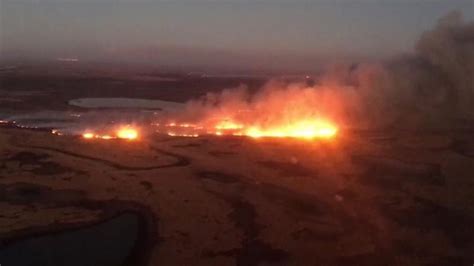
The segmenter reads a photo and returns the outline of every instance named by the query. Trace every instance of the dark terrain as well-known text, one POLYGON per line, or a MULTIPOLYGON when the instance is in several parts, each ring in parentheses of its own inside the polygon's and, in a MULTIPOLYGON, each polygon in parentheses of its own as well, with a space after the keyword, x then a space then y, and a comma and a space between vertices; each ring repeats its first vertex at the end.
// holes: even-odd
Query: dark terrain
MULTIPOLYGON (((457 130, 404 132, 400 131, 344 132, 334 140, 312 142, 288 139, 253 139, 230 137, 216 137, 182 138, 151 134, 136 142, 118 141, 86 141, 76 136, 56 136, 45 130, 20 129, 10 125, 0 127, 0 265, 305 265, 473 265, 474 255, 474 139, 472 130, 457 130)), ((66 105, 68 100, 83 97, 132 97, 167 100, 182 102, 210 91, 247 84, 254 89, 265 81, 258 79, 189 77, 185 75, 118 71, 96 75, 76 69, 58 72, 53 68, 38 70, 29 67, 0 74, 0 108, 5 114, 50 109, 63 110, 77 108, 66 105), (145 75, 163 80, 136 79, 145 75)))

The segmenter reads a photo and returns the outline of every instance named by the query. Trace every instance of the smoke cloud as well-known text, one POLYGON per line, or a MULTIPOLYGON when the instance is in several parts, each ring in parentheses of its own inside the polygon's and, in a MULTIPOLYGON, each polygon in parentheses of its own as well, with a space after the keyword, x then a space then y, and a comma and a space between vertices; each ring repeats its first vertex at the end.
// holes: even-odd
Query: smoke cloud
POLYGON ((211 93, 200 99, 188 102, 186 110, 179 114, 180 119, 207 124, 215 124, 217 120, 227 119, 239 123, 257 125, 262 128, 274 124, 289 123, 297 119, 327 119, 336 122, 343 127, 360 128, 379 128, 383 127, 406 128, 445 127, 463 119, 472 119, 474 111, 474 22, 464 22, 460 13, 454 12, 440 19, 435 28, 424 33, 416 44, 414 53, 378 63, 365 63, 331 66, 309 86, 307 82, 287 82, 280 80, 272 80, 257 92, 251 92, 244 86, 226 90, 220 93, 211 93))

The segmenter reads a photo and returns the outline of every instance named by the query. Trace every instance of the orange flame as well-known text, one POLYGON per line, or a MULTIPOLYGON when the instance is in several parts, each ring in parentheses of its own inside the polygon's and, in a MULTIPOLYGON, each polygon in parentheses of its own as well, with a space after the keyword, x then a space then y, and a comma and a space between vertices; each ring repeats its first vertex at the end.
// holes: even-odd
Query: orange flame
POLYGON ((258 91, 254 93, 249 92, 245 87, 227 90, 217 93, 210 93, 200 99, 187 102, 186 109, 176 115, 183 121, 172 120, 161 129, 167 132, 171 131, 181 134, 208 134, 220 136, 230 135, 237 136, 246 136, 256 138, 265 137, 310 139, 332 139, 338 134, 340 124, 345 123, 346 110, 343 100, 351 97, 350 92, 339 93, 334 90, 332 86, 307 86, 304 82, 287 84, 286 82, 273 81, 268 83, 258 91), (191 127, 185 127, 192 122, 191 127))
POLYGON ((85 132, 87 133, 83 133, 82 136, 84 139, 91 139, 95 137, 95 134, 90 132, 85 132))
POLYGON ((139 136, 138 130, 134 128, 127 126, 126 127, 122 127, 116 130, 115 134, 97 134, 93 132, 89 131, 85 132, 82 134, 82 138, 87 139, 99 139, 106 140, 119 139, 132 140, 136 140, 139 136))
POLYGON ((138 138, 138 132, 136 129, 129 127, 125 127, 121 128, 117 131, 116 136, 120 139, 134 140, 138 138))
POLYGON ((308 139, 321 138, 331 138, 335 136, 338 130, 337 127, 330 123, 325 121, 309 120, 303 120, 295 123, 291 123, 286 125, 276 126, 271 127, 267 128, 261 128, 257 126, 252 126, 245 130, 242 134, 248 136, 255 138, 264 137, 287 137, 308 139))
POLYGON ((240 124, 234 122, 230 120, 224 120, 220 122, 215 126, 216 131, 217 130, 235 130, 244 128, 244 126, 240 124))
POLYGON ((231 119, 225 119, 212 123, 205 123, 205 126, 195 125, 191 127, 186 123, 171 123, 167 124, 166 132, 169 136, 196 137, 205 134, 220 136, 230 135, 237 136, 246 136, 254 138, 268 137, 279 138, 283 138, 320 139, 328 139, 332 138, 337 134, 338 130, 337 126, 333 123, 326 120, 318 119, 303 119, 295 121, 296 122, 291 121, 285 124, 281 124, 277 123, 266 126, 240 123, 232 121, 231 119))

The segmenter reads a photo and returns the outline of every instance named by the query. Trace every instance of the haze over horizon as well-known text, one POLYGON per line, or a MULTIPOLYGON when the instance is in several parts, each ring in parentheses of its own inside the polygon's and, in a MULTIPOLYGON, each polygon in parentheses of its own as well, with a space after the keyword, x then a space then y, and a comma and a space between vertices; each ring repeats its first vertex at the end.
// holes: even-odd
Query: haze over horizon
POLYGON ((0 58, 42 59, 52 59, 60 57, 75 58, 86 61, 136 62, 175 66, 248 67, 269 67, 284 64, 288 68, 309 69, 320 61, 348 58, 360 58, 369 59, 393 56, 402 53, 410 53, 421 33, 433 27, 439 18, 454 10, 460 11, 468 21, 474 17, 474 2, 470 0, 443 1, 439 0, 388 0, 290 1, 255 1, 237 0, 215 1, 195 1, 179 0, 159 1, 65 0, 38 0, 24 1, 1 0, 0 5, 0 58))

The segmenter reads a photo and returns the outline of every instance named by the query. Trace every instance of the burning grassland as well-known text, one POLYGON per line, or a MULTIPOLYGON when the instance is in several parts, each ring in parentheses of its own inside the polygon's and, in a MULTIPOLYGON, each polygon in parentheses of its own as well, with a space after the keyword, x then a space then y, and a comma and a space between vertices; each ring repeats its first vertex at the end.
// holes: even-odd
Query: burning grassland
POLYGON ((136 140, 139 138, 139 131, 136 127, 130 126, 126 125, 128 126, 121 126, 117 128, 114 132, 110 133, 109 134, 106 130, 105 132, 97 133, 94 131, 89 130, 85 131, 82 135, 82 138, 87 139, 100 139, 105 140, 118 139, 122 139, 131 141, 136 140))
POLYGON ((189 101, 183 110, 169 114, 164 132, 173 135, 189 135, 193 136, 203 134, 248 136, 253 137, 293 137, 306 139, 327 138, 334 137, 339 131, 347 129, 380 129, 405 130, 466 128, 468 124, 461 121, 474 121, 474 89, 473 84, 474 48, 474 22, 464 22, 459 13, 454 12, 441 19, 433 30, 425 32, 417 43, 412 54, 377 63, 363 63, 329 66, 325 72, 314 78, 313 82, 289 82, 276 79, 269 82, 256 92, 251 92, 243 85, 238 88, 225 90, 219 93, 210 93, 199 99, 189 101))
POLYGON ((257 125, 253 125, 239 124, 232 122, 224 118, 222 121, 214 125, 203 126, 184 123, 172 123, 166 124, 157 131, 171 136, 192 137, 198 137, 204 135, 229 136, 242 136, 256 138, 266 137, 277 138, 299 138, 303 139, 330 138, 334 137, 337 133, 338 129, 335 125, 329 122, 320 120, 303 120, 281 124, 272 125, 267 127, 261 127, 257 125), (222 124, 226 124, 230 126, 223 127, 222 124))
MULTIPOLYGON (((89 114, 85 112, 63 116, 56 113, 40 116, 0 120, 0 178, 6 184, 0 185, 1 208, 7 214, 0 217, 6 253, 23 244, 50 234, 57 239, 59 234, 81 232, 83 223, 87 228, 118 226, 97 220, 111 216, 122 219, 117 213, 134 213, 138 210, 151 220, 148 225, 132 220, 126 228, 141 233, 130 236, 127 245, 142 252, 151 245, 141 234, 157 239, 148 264, 185 265, 192 261, 197 265, 256 265, 260 264, 305 265, 323 262, 329 265, 360 264, 388 264, 394 258, 403 265, 464 265, 472 262, 474 207, 472 203, 474 142, 471 130, 455 131, 450 119, 473 115, 474 24, 466 24, 452 16, 444 19, 436 29, 424 35, 414 55, 385 64, 364 64, 336 67, 308 82, 270 81, 257 92, 241 87, 208 94, 169 111, 144 112, 142 107, 126 111, 95 109, 89 114), (426 125, 432 123, 447 130, 426 130, 426 125), (396 131, 414 124, 416 131, 396 131), (57 126, 50 132, 60 137, 49 135, 49 125, 57 126), (41 129, 35 132, 16 128, 41 129), (273 138, 264 141, 249 138, 273 138), (55 185, 50 188, 35 183, 55 185), (156 133, 171 136, 155 137, 156 133), (372 129, 357 131, 352 128, 372 129)), ((50 258, 48 246, 44 258, 50 258)))
POLYGON ((329 89, 324 88, 306 87, 302 84, 297 83, 288 85, 273 80, 256 93, 251 93, 244 87, 226 90, 219 94, 211 93, 202 98, 188 102, 184 109, 178 112, 168 114, 164 119, 165 123, 157 123, 158 131, 171 135, 197 136, 202 135, 222 135, 245 136, 256 138, 262 137, 315 139, 320 138, 333 138, 339 130, 338 120, 342 109, 338 100, 331 93, 329 89))
POLYGON ((343 131, 357 129, 402 131, 431 129, 442 130, 465 129, 471 127, 474 116, 474 89, 473 85, 474 49, 474 23, 463 21, 459 13, 453 13, 440 20, 434 29, 423 34, 411 54, 377 63, 359 62, 328 67, 324 72, 308 80, 288 81, 276 78, 268 82, 258 90, 248 89, 245 85, 207 94, 199 98, 190 100, 186 104, 120 98, 98 99, 79 99, 69 103, 93 109, 76 116, 72 114, 65 116, 54 113, 34 116, 35 124, 22 116, 9 121, 17 127, 34 128, 56 126, 53 132, 58 135, 65 134, 81 135, 86 139, 123 139, 134 140, 156 132, 170 136, 197 137, 205 135, 226 136, 293 138, 308 140, 333 139, 343 131), (133 128, 116 129, 125 124, 137 124, 141 129, 133 128), (125 104, 126 110, 107 109, 125 104), (55 120, 43 119, 54 115, 55 120), (106 106, 107 110, 93 108, 106 106))
MULTIPOLYGON (((153 122, 147 124, 142 122, 139 126, 112 124, 105 120, 101 125, 96 123, 96 127, 90 126, 85 130, 80 131, 81 138, 104 140, 118 139, 135 140, 140 139, 140 135, 148 135, 156 132, 161 134, 184 137, 197 137, 205 135, 222 136, 236 136, 258 138, 293 138, 309 140, 322 139, 331 139, 336 136, 340 128, 342 105, 340 96, 334 94, 331 87, 308 87, 301 83, 286 84, 276 81, 272 81, 255 93, 251 93, 244 87, 226 90, 216 94, 211 93, 202 98, 190 101, 179 110, 164 112, 160 115, 153 117, 153 122)), ((53 133, 61 134, 62 130, 54 130, 53 133)), ((76 130, 73 134, 78 134, 76 130)))

